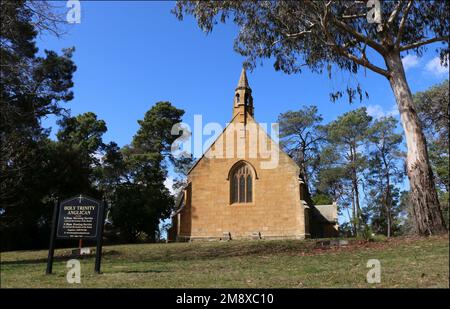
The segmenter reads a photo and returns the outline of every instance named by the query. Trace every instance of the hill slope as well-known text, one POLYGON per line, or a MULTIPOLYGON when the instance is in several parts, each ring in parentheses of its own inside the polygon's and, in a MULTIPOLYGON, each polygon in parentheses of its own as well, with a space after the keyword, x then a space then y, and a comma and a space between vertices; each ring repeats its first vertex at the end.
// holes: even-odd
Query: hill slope
POLYGON ((102 275, 93 274, 94 257, 81 259, 81 284, 68 284, 66 280, 66 264, 70 250, 64 249, 55 252, 54 274, 46 277, 45 273, 47 251, 32 251, 6 252, 1 254, 1 287, 170 287, 253 287, 257 288, 284 287, 288 288, 311 287, 449 287, 449 257, 448 236, 423 238, 398 238, 383 242, 374 242, 368 243, 353 241, 346 247, 323 249, 315 248, 315 240, 297 241, 293 240, 275 241, 244 241, 125 245, 105 246, 102 267, 102 275), (379 259, 381 264, 381 284, 366 284, 366 275, 369 270, 366 266, 368 259, 379 259))

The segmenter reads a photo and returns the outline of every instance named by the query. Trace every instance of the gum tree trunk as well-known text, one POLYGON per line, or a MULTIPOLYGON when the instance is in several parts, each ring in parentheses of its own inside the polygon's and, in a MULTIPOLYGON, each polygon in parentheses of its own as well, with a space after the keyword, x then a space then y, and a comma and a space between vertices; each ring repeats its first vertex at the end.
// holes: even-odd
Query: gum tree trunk
POLYGON ((414 106, 412 94, 406 79, 399 52, 393 52, 385 56, 386 64, 390 72, 389 82, 394 93, 400 114, 402 124, 405 134, 407 145, 407 154, 406 165, 410 186, 411 199, 415 215, 415 221, 417 232, 421 235, 430 235, 442 233, 447 231, 438 199, 433 174, 429 160, 427 149, 426 142, 417 113, 414 106))

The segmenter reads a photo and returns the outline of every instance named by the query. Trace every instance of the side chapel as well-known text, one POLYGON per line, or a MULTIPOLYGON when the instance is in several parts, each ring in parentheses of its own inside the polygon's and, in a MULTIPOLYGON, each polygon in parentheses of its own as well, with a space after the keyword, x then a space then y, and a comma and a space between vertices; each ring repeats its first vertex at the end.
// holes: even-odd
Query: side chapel
POLYGON ((328 205, 313 205, 298 166, 294 160, 287 155, 254 118, 254 104, 245 69, 242 70, 234 96, 231 121, 216 140, 195 163, 188 173, 188 183, 177 198, 176 210, 172 215, 172 225, 168 233, 168 241, 220 240, 241 239, 281 239, 285 238, 298 239, 313 237, 334 237, 338 235, 337 211, 336 204, 328 205))

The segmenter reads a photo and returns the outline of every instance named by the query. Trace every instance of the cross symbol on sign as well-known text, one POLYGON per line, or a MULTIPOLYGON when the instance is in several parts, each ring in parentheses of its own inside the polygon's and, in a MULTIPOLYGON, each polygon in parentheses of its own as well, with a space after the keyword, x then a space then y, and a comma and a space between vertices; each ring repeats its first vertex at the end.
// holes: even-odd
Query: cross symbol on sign
POLYGON ((82 200, 82 195, 80 193, 79 200, 80 205, 82 200))

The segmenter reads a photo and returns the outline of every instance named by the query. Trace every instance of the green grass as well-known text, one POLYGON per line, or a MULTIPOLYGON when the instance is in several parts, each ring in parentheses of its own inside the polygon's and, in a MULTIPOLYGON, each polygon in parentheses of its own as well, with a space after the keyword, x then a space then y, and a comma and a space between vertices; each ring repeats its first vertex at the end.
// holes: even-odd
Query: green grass
POLYGON ((199 287, 281 288, 348 287, 449 287, 449 257, 448 236, 442 237, 390 239, 386 241, 366 243, 354 240, 347 248, 315 249, 315 240, 252 241, 208 242, 161 244, 148 244, 105 246, 102 264, 102 274, 98 275, 93 273, 94 257, 81 259, 81 284, 68 284, 66 280, 66 264, 70 250, 56 250, 53 275, 45 275, 47 251, 22 251, 1 253, 1 287, 61 287, 148 287, 152 288, 199 287), (367 264, 368 259, 379 259, 381 263, 381 284, 366 284, 367 264))

